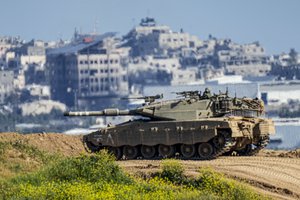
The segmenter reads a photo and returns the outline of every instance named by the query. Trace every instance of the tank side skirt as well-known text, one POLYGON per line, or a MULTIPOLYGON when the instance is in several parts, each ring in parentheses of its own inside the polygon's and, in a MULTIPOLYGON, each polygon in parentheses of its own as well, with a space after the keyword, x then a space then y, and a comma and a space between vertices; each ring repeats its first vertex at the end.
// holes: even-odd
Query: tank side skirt
POLYGON ((151 146, 161 144, 169 145, 180 144, 194 144, 208 141, 217 135, 217 129, 229 129, 229 124, 226 122, 214 121, 210 121, 208 124, 207 121, 192 121, 172 122, 168 121, 163 123, 152 123, 134 124, 122 127, 114 128, 112 130, 108 130, 106 134, 103 134, 102 141, 102 146, 119 146, 128 145, 132 146, 141 145, 147 145, 151 146))

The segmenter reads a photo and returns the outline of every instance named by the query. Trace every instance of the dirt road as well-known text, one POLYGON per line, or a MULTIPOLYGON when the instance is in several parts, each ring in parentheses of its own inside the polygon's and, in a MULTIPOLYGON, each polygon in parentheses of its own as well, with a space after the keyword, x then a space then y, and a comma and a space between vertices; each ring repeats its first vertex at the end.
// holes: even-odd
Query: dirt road
MULTIPOLYGON (((215 160, 209 161, 180 161, 183 165, 186 171, 187 175, 196 176, 200 167, 209 166, 220 172, 224 173, 227 176, 248 183, 256 190, 269 195, 276 199, 300 199, 300 158, 294 158, 270 157, 258 156, 253 157, 221 157, 215 160)), ((135 161, 119 161, 118 163, 126 170, 132 173, 139 171, 145 173, 150 173, 159 170, 160 161, 156 160, 137 160, 135 161)))

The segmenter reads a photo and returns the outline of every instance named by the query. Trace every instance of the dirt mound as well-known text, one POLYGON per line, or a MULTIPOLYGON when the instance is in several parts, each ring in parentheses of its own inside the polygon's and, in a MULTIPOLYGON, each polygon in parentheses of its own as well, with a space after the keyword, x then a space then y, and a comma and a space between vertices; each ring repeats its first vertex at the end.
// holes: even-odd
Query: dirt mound
POLYGON ((285 150, 273 150, 265 149, 261 151, 258 156, 269 157, 274 157, 291 158, 300 158, 300 149, 290 150, 291 151, 285 150))
POLYGON ((7 133, 0 133, 0 142, 16 142, 25 143, 29 145, 31 145, 38 148, 38 149, 46 152, 64 154, 62 155, 68 156, 72 156, 81 154, 86 152, 83 145, 82 140, 82 136, 73 136, 61 134, 53 133, 33 134, 29 134, 7 133))

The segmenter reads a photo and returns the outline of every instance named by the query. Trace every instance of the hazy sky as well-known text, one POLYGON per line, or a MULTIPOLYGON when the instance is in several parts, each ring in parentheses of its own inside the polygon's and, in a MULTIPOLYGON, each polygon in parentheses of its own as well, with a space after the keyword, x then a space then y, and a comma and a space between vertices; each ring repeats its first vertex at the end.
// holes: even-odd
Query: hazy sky
POLYGON ((229 38, 239 43, 249 43, 255 41, 259 41, 265 48, 268 54, 275 53, 288 52, 293 47, 300 53, 300 0, 208 0, 204 1, 200 0, 99 0, 0 0, 1 11, 0 12, 0 35, 7 35, 20 36, 26 40, 32 39, 55 40, 61 37, 65 39, 71 38, 75 28, 76 27, 84 32, 89 32, 93 31, 96 21, 98 21, 98 32, 117 31, 121 35, 126 33, 135 25, 139 23, 140 19, 148 15, 155 18, 159 24, 169 25, 175 31, 179 31, 181 27, 187 32, 199 36, 200 39, 207 39, 208 35, 211 34, 219 38, 229 38))

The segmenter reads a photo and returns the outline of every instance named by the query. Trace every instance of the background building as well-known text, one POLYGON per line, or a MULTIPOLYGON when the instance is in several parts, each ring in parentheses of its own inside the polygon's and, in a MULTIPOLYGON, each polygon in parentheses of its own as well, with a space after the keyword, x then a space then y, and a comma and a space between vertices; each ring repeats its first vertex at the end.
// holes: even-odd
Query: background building
POLYGON ((4 70, 0 70, 0 104, 2 104, 6 103, 6 98, 10 96, 9 95, 13 93, 14 89, 14 75, 13 71, 4 70))
POLYGON ((69 106, 81 106, 87 108, 89 106, 104 106, 109 102, 113 102, 112 98, 115 98, 128 95, 128 86, 126 64, 126 57, 123 56, 129 53, 127 49, 118 49, 117 45, 118 41, 113 38, 114 34, 112 33, 107 33, 102 35, 76 35, 72 43, 63 47, 49 50, 47 54, 47 66, 49 73, 49 81, 51 89, 51 95, 53 99, 65 103, 69 106))

